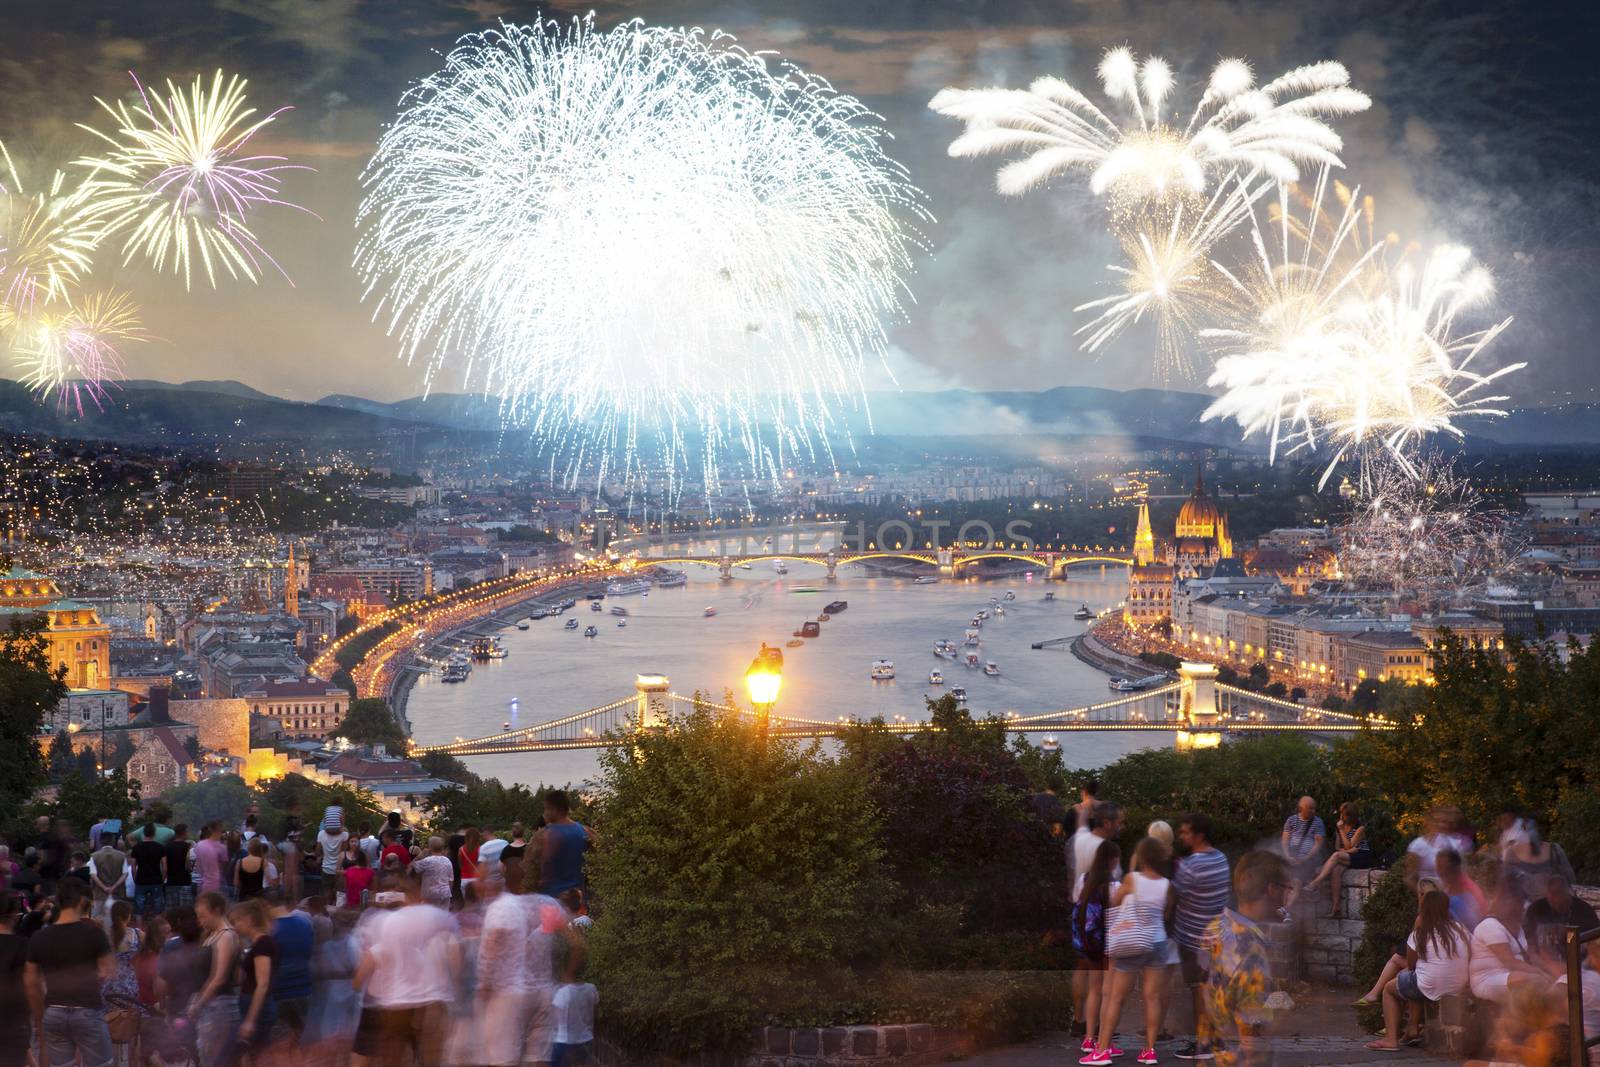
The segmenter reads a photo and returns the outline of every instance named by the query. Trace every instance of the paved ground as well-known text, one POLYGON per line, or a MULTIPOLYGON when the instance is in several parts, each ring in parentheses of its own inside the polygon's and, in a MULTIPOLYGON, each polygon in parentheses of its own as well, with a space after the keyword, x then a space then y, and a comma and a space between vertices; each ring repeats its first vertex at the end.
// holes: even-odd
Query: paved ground
MULTIPOLYGON (((1377 1052, 1364 1047, 1374 1036, 1359 1032, 1350 1003, 1356 994, 1351 991, 1316 992, 1300 1000, 1275 1029, 1276 1067, 1352 1067, 1365 1064, 1392 1063, 1413 1067, 1459 1067, 1460 1061, 1436 1058, 1423 1051, 1377 1052)), ((1057 1032, 1024 1044, 986 1050, 961 1062, 972 1067, 1064 1067, 1077 1061, 1079 1039, 1057 1032)), ((1132 1035, 1142 1032, 1142 1012, 1134 995, 1119 1027, 1120 1046, 1130 1051, 1118 1064, 1129 1067, 1143 1040, 1132 1035)), ((1157 1044, 1163 1064, 1184 1064, 1170 1053, 1178 1042, 1157 1044)), ((1186 1025, 1185 1013, 1174 1010, 1168 1024, 1175 1026, 1186 1025)))

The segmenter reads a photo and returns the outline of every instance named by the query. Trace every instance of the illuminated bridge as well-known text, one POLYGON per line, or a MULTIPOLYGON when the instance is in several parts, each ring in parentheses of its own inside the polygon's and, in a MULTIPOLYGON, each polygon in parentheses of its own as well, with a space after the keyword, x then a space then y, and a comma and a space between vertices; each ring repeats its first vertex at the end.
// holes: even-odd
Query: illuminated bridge
POLYGON ((816 551, 770 551, 697 555, 631 556, 622 558, 623 566, 692 565, 719 568, 723 580, 732 580, 734 567, 769 561, 808 563, 825 567, 828 579, 834 579, 839 566, 871 560, 898 560, 926 564, 945 576, 956 576, 962 568, 987 560, 1025 561, 1056 579, 1068 567, 1081 564, 1131 565, 1132 559, 1116 548, 1091 547, 1048 550, 992 546, 978 549, 880 549, 850 550, 839 548, 816 551))
MULTIPOLYGON (((1068 733, 1116 731, 1175 732, 1179 748, 1211 747, 1227 735, 1269 732, 1351 733, 1366 728, 1388 729, 1384 720, 1312 708, 1215 682, 1216 668, 1209 664, 1185 663, 1176 682, 1092 705, 1025 716, 1013 714, 1004 717, 1008 732, 1044 735, 1047 740, 1068 733)), ((667 678, 659 675, 641 675, 636 682, 636 693, 608 704, 558 719, 489 736, 429 746, 414 746, 411 754, 446 753, 458 757, 606 747, 625 743, 630 732, 667 727, 673 713, 692 709, 696 699, 671 692, 667 678)), ((854 718, 811 719, 772 713, 767 720, 771 736, 794 738, 830 738, 864 723, 854 718)), ((927 722, 898 719, 883 725, 890 733, 913 734, 929 729, 927 722)), ((701 700, 699 706, 756 721, 755 711, 701 700)))

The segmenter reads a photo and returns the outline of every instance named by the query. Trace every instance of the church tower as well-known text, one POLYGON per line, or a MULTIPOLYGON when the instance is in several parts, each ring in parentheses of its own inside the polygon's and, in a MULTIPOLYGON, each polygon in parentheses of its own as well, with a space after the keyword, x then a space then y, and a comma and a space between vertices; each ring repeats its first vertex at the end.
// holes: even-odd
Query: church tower
POLYGON ((298 572, 296 562, 294 544, 292 540, 289 547, 284 588, 284 609, 287 614, 293 617, 298 617, 298 572))
POLYGON ((1148 502, 1141 502, 1138 509, 1137 528, 1133 546, 1133 559, 1136 566, 1149 566, 1155 561, 1155 545, 1149 515, 1148 502))

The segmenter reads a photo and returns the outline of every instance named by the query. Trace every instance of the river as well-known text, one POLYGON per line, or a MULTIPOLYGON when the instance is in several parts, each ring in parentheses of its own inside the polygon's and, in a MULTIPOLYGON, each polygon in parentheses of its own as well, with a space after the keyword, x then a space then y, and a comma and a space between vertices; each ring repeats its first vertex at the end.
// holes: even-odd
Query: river
MULTIPOLYGON (((407 705, 414 736, 421 745, 497 733, 506 720, 523 727, 615 701, 631 693, 635 674, 666 673, 675 692, 688 695, 698 689, 718 698, 731 686, 744 703, 743 676, 762 641, 781 647, 804 620, 816 617, 830 600, 847 600, 849 608, 821 626, 823 635, 785 653, 783 688, 773 713, 808 718, 926 716, 924 698, 957 684, 965 686, 973 713, 1036 713, 1108 700, 1107 676, 1076 659, 1065 645, 1034 651, 1031 642, 1081 633, 1086 624, 1071 617, 1082 603, 1097 612, 1122 602, 1127 587, 1123 567, 1076 567, 1064 583, 1015 577, 915 585, 911 579, 871 576, 858 566, 840 567, 838 581, 829 584, 821 567, 793 562, 784 576, 762 562, 722 583, 714 570, 689 566, 687 586, 607 598, 605 606, 624 605, 630 611, 625 629, 608 612, 591 613, 583 601, 568 616, 599 627, 596 639, 564 629, 560 616, 534 621, 526 632, 510 628, 500 632, 509 657, 476 665, 466 683, 444 684, 435 675, 419 679, 407 705), (991 617, 982 628, 981 658, 994 661, 1002 673, 994 678, 931 654, 935 639, 960 640, 974 613, 1011 590, 1004 617, 991 617), (897 679, 874 682, 868 675, 879 658, 894 661, 897 679), (932 668, 944 672, 944 689, 927 683, 932 668)), ((582 783, 596 775, 597 753, 572 750, 470 758, 472 770, 510 783, 582 783)), ((1171 745, 1169 733, 1062 734, 1062 754, 1069 767, 1099 766, 1142 747, 1171 745)))

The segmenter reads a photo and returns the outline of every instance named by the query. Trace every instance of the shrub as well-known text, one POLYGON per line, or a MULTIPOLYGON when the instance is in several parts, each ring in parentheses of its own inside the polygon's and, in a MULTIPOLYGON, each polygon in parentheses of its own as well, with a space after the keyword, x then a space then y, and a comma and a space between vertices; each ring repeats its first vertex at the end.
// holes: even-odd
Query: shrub
POLYGON ((818 747, 765 738, 747 722, 699 708, 601 754, 601 849, 591 857, 590 882, 603 911, 591 941, 593 973, 607 991, 606 1026, 619 1043, 658 1055, 743 1047, 753 1029, 772 1019, 827 1018, 852 986, 848 965, 875 956, 874 902, 883 898, 876 820, 861 776, 821 756, 818 747))
MULTIPOLYGON (((1395 864, 1372 890, 1362 908, 1361 918, 1365 923, 1361 940, 1353 959, 1353 970, 1356 984, 1365 991, 1375 982, 1398 945, 1403 943, 1414 925, 1418 907, 1416 893, 1406 882, 1402 865, 1395 864)), ((1359 1022, 1371 1032, 1382 1028, 1382 1013, 1381 1004, 1360 1009, 1359 1022)))
POLYGON ((1600 883, 1600 794, 1594 786, 1578 786, 1566 785, 1559 796, 1551 835, 1551 839, 1559 843, 1573 863, 1578 880, 1587 884, 1600 883))

